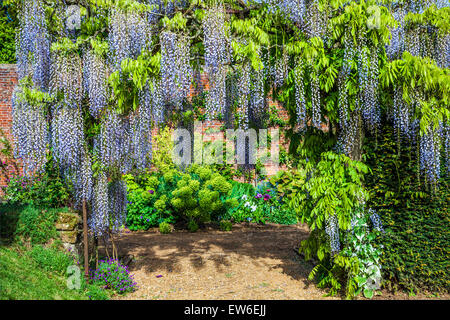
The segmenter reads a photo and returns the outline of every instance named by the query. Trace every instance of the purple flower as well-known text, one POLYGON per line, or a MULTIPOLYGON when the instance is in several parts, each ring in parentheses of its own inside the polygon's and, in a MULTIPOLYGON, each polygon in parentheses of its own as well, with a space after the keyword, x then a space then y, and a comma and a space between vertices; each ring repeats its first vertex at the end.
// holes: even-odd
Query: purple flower
POLYGON ((147 191, 151 194, 153 194, 155 192, 152 190, 147 191))

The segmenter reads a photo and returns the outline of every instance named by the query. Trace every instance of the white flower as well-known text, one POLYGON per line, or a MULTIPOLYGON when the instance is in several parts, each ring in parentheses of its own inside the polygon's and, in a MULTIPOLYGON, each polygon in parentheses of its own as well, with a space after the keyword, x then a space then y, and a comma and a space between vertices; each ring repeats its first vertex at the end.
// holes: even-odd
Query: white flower
POLYGON ((241 199, 243 200, 247 200, 247 198, 248 198, 246 194, 244 194, 244 196, 243 194, 241 199))
POLYGON ((250 201, 249 203, 248 201, 244 203, 244 207, 250 207, 250 201))
POLYGON ((254 205, 252 206, 251 207, 251 212, 253 212, 258 208, 256 207, 258 206, 254 205))

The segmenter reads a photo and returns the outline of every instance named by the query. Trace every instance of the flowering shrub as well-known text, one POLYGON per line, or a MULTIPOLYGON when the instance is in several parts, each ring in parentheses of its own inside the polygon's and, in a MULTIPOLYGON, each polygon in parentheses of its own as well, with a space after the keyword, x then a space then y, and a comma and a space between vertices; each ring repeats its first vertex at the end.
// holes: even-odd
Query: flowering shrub
POLYGON ((261 223, 270 222, 282 224, 293 224, 297 223, 296 213, 292 210, 288 208, 287 204, 283 201, 282 197, 273 186, 272 184, 266 181, 262 181, 255 190, 251 185, 245 186, 241 183, 236 183, 234 186, 231 194, 235 196, 238 201, 239 205, 228 212, 224 217, 238 223, 243 222, 250 222, 261 223), (242 192, 242 190, 246 190, 246 192, 242 192))
POLYGON ((111 289, 120 294, 131 292, 135 290, 137 285, 129 271, 127 267, 120 264, 118 260, 114 259, 110 259, 106 261, 104 260, 99 261, 99 265, 97 270, 91 272, 91 278, 94 283, 102 286, 106 289, 111 289))

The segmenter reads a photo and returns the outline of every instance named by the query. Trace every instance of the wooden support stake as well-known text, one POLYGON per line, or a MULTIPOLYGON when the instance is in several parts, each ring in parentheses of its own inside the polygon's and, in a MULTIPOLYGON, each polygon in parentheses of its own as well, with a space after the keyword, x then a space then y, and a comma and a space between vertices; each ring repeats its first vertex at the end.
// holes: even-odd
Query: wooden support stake
POLYGON ((88 235, 87 216, 86 201, 87 200, 83 199, 83 209, 82 207, 83 213, 83 226, 84 246, 84 268, 86 281, 88 281, 89 277, 89 263, 88 258, 89 260, 88 241, 88 235))

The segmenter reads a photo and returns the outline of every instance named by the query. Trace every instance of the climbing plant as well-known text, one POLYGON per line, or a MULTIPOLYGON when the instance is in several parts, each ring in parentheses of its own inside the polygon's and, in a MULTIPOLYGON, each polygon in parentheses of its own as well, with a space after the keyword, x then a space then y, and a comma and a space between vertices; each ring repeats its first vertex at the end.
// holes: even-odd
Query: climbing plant
MULTIPOLYGON (((441 0, 360 0, 356 1, 334 0, 93 0, 68 1, 47 0, 8 0, 2 2, 17 11, 16 57, 20 82, 13 96, 13 131, 16 141, 16 156, 22 158, 27 176, 43 169, 46 151, 50 149, 61 175, 74 192, 77 206, 87 205, 90 209, 89 224, 95 236, 118 232, 126 219, 126 189, 121 175, 136 170, 141 172, 151 165, 151 129, 163 125, 175 115, 185 120, 198 113, 189 96, 192 87, 201 88, 199 73, 203 72, 209 80, 201 116, 208 121, 231 116, 231 126, 244 129, 261 127, 270 115, 269 96, 281 102, 289 113, 290 151, 295 153, 300 141, 315 135, 323 137, 322 124, 328 124, 327 149, 315 155, 325 173, 332 169, 326 166, 334 161, 347 164, 352 183, 356 183, 358 173, 365 172, 361 166, 362 145, 366 134, 378 136, 382 122, 396 127, 398 140, 407 139, 417 148, 416 156, 420 163, 419 180, 437 190, 442 163, 448 168, 449 131, 449 3, 441 0), (325 153, 320 161, 320 153, 333 150, 338 154, 325 153)), ((332 229, 348 230, 354 209, 347 206, 357 195, 356 186, 347 200, 335 199, 339 194, 330 194, 328 210, 335 209, 339 218, 332 229)), ((333 213, 329 212, 321 218, 315 216, 314 225, 323 231, 333 213)), ((309 220, 316 207, 310 207, 300 215, 309 220)), ((311 188, 319 177, 310 177, 311 188)), ((319 193, 316 200, 323 201, 319 193)))

